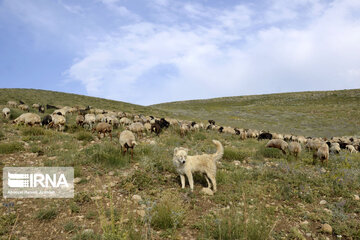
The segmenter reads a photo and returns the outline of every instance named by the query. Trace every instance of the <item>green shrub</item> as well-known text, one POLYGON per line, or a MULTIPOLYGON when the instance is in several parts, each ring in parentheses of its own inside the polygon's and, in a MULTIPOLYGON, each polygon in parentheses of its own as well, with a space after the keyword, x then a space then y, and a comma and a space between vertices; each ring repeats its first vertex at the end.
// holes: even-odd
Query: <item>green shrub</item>
POLYGON ((39 127, 29 127, 31 128, 26 128, 22 130, 22 135, 25 136, 40 136, 45 135, 45 130, 43 128, 39 127))
POLYGON ((97 144, 90 147, 85 150, 85 153, 89 161, 92 162, 103 165, 113 167, 123 167, 127 165, 130 161, 130 160, 129 156, 123 156, 120 147, 114 145, 110 143, 105 143, 101 144, 97 144))
POLYGON ((0 236, 4 235, 10 231, 12 226, 15 224, 16 218, 16 214, 14 213, 10 213, 12 214, 5 214, 1 216, 0 217, 0 236))
POLYGON ((278 158, 276 159, 284 158, 285 156, 282 152, 281 150, 274 148, 266 148, 262 147, 258 150, 257 154, 263 157, 268 158, 278 158))
POLYGON ((0 140, 4 139, 5 138, 5 134, 1 131, 0 132, 0 140))
POLYGON ((77 226, 75 225, 73 221, 69 220, 71 221, 66 222, 64 226, 64 230, 67 232, 74 232, 72 231, 76 230, 77 226))
POLYGON ((264 239, 268 239, 270 233, 271 227, 270 222, 264 214, 260 212, 245 213, 239 209, 233 209, 227 210, 205 217, 201 227, 201 231, 204 239, 220 239, 224 240, 241 239, 245 240, 250 239, 259 240, 264 239))
POLYGON ((75 138, 80 141, 87 141, 89 142, 93 140, 94 139, 91 133, 85 131, 81 131, 81 132, 76 133, 75 138))
POLYGON ((24 150, 24 148, 22 144, 18 142, 13 142, 9 143, 1 143, 0 146, 0 154, 7 154, 17 152, 24 150))
POLYGON ((156 229, 164 229, 162 230, 171 229, 175 229, 181 226, 184 218, 184 214, 183 209, 179 201, 175 200, 173 197, 167 196, 166 196, 157 204, 153 207, 151 214, 151 226, 155 228, 156 229))
POLYGON ((224 151, 223 159, 231 161, 236 160, 244 160, 247 156, 247 154, 243 152, 239 151, 235 149, 229 148, 225 148, 224 151))
POLYGON ((36 212, 35 217, 36 219, 41 220, 50 220, 56 218, 57 214, 57 210, 55 208, 51 207, 52 208, 42 209, 36 212))

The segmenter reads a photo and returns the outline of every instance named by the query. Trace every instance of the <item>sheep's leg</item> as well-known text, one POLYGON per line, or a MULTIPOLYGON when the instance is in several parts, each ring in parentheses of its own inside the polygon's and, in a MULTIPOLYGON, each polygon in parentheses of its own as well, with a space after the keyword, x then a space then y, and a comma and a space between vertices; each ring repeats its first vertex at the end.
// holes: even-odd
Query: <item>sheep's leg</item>
POLYGON ((110 137, 111 142, 112 140, 112 136, 111 132, 108 133, 110 137))
POLYGON ((185 176, 184 175, 180 175, 181 185, 183 190, 185 187, 185 176))
POLYGON ((131 149, 131 158, 133 161, 133 146, 131 149))

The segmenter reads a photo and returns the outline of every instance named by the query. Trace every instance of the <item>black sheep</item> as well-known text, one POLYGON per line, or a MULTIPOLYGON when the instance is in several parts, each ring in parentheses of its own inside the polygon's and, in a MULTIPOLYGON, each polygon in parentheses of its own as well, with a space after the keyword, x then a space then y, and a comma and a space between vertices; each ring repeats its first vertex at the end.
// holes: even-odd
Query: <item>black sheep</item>
POLYGON ((258 138, 258 140, 268 139, 271 140, 272 138, 272 134, 267 132, 263 132, 265 133, 261 133, 258 138))
POLYGON ((159 135, 161 131, 161 127, 159 123, 159 121, 154 122, 156 123, 151 124, 151 133, 154 132, 156 132, 154 133, 158 136, 159 135))
POLYGON ((52 119, 51 115, 46 115, 42 120, 42 124, 43 126, 47 126, 51 121, 52 123, 52 119))

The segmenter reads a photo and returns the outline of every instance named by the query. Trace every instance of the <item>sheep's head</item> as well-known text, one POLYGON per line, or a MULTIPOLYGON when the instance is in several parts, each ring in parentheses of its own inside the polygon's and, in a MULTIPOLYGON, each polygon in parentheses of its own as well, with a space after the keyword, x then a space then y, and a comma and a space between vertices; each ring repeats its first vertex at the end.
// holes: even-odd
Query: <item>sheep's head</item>
POLYGON ((186 148, 180 147, 176 147, 174 150, 174 161, 176 161, 180 164, 185 164, 186 162, 188 151, 188 149, 186 148))

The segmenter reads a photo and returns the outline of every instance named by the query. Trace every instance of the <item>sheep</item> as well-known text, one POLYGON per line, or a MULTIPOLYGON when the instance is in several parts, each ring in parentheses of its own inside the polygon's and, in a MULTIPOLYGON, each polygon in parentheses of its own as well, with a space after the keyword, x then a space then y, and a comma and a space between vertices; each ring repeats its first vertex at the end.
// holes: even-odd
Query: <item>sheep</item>
POLYGON ((87 124, 86 125, 90 128, 88 129, 92 129, 92 128, 95 123, 95 115, 93 114, 86 114, 85 117, 83 125, 87 124))
POLYGON ((105 118, 105 122, 109 123, 110 124, 115 128, 117 129, 119 125, 119 120, 114 116, 106 116, 105 118))
POLYGON ((40 113, 44 113, 45 111, 45 109, 43 105, 39 105, 38 110, 40 113))
POLYGON ((52 117, 52 121, 50 122, 49 127, 55 127, 57 131, 64 131, 64 129, 66 122, 66 118, 64 116, 56 114, 52 114, 51 117, 52 117))
POLYGON ((180 129, 180 134, 182 137, 186 135, 189 131, 190 129, 189 125, 185 124, 181 124, 180 129))
POLYGON ((331 143, 330 149, 330 153, 331 152, 335 154, 338 154, 340 151, 341 150, 340 147, 339 143, 331 143))
POLYGON ((215 121, 213 120, 208 120, 209 124, 211 125, 215 125, 215 121))
POLYGON ((133 122, 131 120, 126 117, 124 117, 120 119, 120 124, 123 125, 129 125, 133 122))
POLYGON ((127 130, 129 130, 137 134, 139 138, 142 134, 142 133, 145 129, 142 123, 140 122, 134 122, 136 123, 132 123, 129 127, 128 125, 127 130))
POLYGON ((77 115, 76 118, 76 124, 79 126, 83 126, 85 119, 83 115, 77 115))
POLYGON ((16 107, 18 106, 17 102, 13 101, 8 101, 7 103, 9 107, 17 108, 16 107))
POLYGON ((158 136, 159 135, 161 131, 161 127, 159 121, 156 120, 156 122, 152 124, 151 125, 151 133, 154 132, 156 132, 154 133, 158 136))
POLYGON ((19 100, 20 105, 21 104, 25 104, 26 103, 21 100, 19 100))
POLYGON ((313 163, 315 166, 316 162, 315 163, 317 157, 318 158, 321 160, 322 164, 323 164, 325 160, 326 164, 326 166, 328 161, 329 155, 329 148, 327 144, 325 143, 324 142, 321 146, 321 147, 318 148, 317 152, 314 152, 313 157, 313 163))
POLYGON ((313 151, 317 151, 324 143, 324 142, 317 140, 308 140, 306 144, 306 148, 310 151, 312 150, 313 151))
POLYGON ((151 131, 151 124, 148 122, 147 121, 144 125, 145 130, 149 132, 151 131))
POLYGON ((256 130, 249 129, 247 131, 246 130, 247 138, 256 138, 258 134, 257 134, 256 130))
POLYGON ((230 127, 223 127, 222 133, 223 131, 223 133, 234 134, 235 136, 236 132, 234 129, 235 128, 230 127))
POLYGON ((25 113, 23 114, 22 114, 17 118, 14 121, 13 119, 13 123, 20 124, 20 123, 24 123, 26 125, 33 126, 38 124, 39 126, 41 121, 41 120, 40 116, 34 113, 25 113))
POLYGON ((92 130, 93 134, 96 131, 98 135, 99 139, 102 132, 104 135, 105 138, 107 132, 110 137, 111 142, 112 140, 112 136, 111 131, 112 133, 112 127, 109 123, 101 122, 97 124, 92 130))
POLYGON ((356 153, 357 152, 354 146, 352 145, 346 145, 346 149, 351 153, 356 153))
POLYGON ((278 139, 273 139, 271 140, 267 143, 265 147, 270 148, 277 148, 281 150, 283 154, 287 155, 286 154, 286 151, 285 151, 288 147, 288 142, 287 144, 284 140, 278 139))
POLYGON ((46 115, 42 120, 41 124, 42 126, 46 126, 46 129, 50 123, 52 120, 52 119, 51 115, 46 115))
POLYGON ((135 136, 132 132, 128 130, 124 130, 120 135, 119 137, 119 141, 121 146, 121 150, 123 153, 124 156, 126 151, 127 152, 130 147, 131 149, 131 159, 133 159, 133 149, 135 145, 137 145, 136 141, 135 136))
POLYGON ((3 108, 2 113, 3 113, 3 117, 5 118, 9 118, 10 116, 10 112, 11 112, 9 108, 3 108))
POLYGON ((19 106, 18 104, 18 108, 24 111, 30 112, 29 111, 29 106, 24 104, 20 104, 19 106))
POLYGON ((95 118, 95 121, 98 122, 105 122, 105 115, 103 114, 97 114, 95 118))
POLYGON ((59 109, 57 107, 52 105, 46 104, 46 109, 59 109))
POLYGON ((259 141, 260 140, 267 139, 271 140, 273 137, 273 135, 272 134, 267 132, 264 132, 260 134, 259 135, 257 140, 259 141))
POLYGON ((38 109, 40 105, 35 103, 31 106, 33 107, 31 108, 38 109))
POLYGON ((289 153, 290 155, 293 154, 296 158, 297 160, 299 153, 300 155, 302 148, 301 150, 301 145, 297 142, 291 142, 288 146, 289 153))
POLYGON ((272 139, 283 139, 283 135, 281 134, 276 133, 272 133, 272 139))
POLYGON ((55 110, 54 110, 53 114, 55 114, 65 116, 67 112, 67 110, 63 108, 55 110))
POLYGON ((241 140, 245 140, 247 137, 247 135, 245 131, 240 131, 240 138, 241 140))

